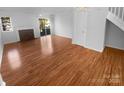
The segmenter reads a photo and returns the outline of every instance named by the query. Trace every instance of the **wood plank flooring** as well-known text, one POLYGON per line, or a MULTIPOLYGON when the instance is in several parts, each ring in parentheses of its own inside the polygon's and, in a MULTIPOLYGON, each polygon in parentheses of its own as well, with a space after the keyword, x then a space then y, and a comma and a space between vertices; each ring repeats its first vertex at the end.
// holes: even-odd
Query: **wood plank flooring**
POLYGON ((5 45, 4 52, 4 54, 1 68, 1 72, 4 80, 7 84, 7 85, 26 86, 43 86, 41 85, 48 86, 78 86, 93 86, 104 85, 108 86, 115 85, 124 85, 124 51, 119 50, 111 48, 106 47, 103 53, 96 52, 85 48, 83 48, 83 47, 71 44, 71 40, 70 39, 57 36, 45 36, 47 37, 42 37, 38 39, 33 40, 26 42, 22 42, 5 45))

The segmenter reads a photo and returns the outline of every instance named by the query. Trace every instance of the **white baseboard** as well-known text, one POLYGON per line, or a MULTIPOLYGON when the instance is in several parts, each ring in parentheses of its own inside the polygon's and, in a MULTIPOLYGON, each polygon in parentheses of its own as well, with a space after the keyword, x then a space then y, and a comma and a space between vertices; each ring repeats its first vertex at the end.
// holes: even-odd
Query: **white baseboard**
POLYGON ((70 35, 68 35, 57 33, 54 34, 62 37, 64 37, 72 39, 72 36, 70 35))
POLYGON ((103 49, 98 49, 86 46, 85 48, 87 48, 95 51, 98 52, 102 53, 104 51, 104 47, 103 49))
POLYGON ((6 83, 4 82, 3 81, 0 85, 1 86, 6 86, 6 83))
POLYGON ((79 44, 73 41, 72 40, 72 44, 74 44, 84 47, 88 49, 94 50, 94 51, 102 53, 104 51, 104 47, 103 49, 98 49, 84 45, 79 44))
POLYGON ((124 50, 124 48, 119 47, 111 45, 104 45, 107 47, 116 48, 114 49, 124 50))

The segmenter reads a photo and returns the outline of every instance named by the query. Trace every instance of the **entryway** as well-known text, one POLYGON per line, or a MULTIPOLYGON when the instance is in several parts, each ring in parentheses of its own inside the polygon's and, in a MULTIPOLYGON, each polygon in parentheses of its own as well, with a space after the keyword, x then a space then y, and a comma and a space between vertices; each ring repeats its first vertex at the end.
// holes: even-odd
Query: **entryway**
POLYGON ((50 23, 49 19, 45 18, 39 18, 39 22, 40 26, 39 25, 40 30, 40 34, 41 36, 50 35, 51 34, 50 23))

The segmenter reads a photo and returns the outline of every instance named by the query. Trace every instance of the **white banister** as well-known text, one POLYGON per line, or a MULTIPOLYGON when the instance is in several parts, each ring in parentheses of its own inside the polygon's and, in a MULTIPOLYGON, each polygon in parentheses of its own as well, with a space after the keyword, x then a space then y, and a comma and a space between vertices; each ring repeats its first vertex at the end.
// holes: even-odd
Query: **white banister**
POLYGON ((116 25, 121 29, 124 31, 124 7, 110 7, 108 11, 108 15, 107 18, 109 20, 116 25))
POLYGON ((113 14, 116 15, 116 8, 114 6, 113 10, 113 14))
POLYGON ((112 8, 110 6, 109 8, 109 12, 112 12, 112 8))
POLYGON ((118 7, 116 7, 115 10, 115 16, 118 16, 118 7))
POLYGON ((120 11, 119 18, 123 20, 123 8, 120 7, 120 11))
POLYGON ((122 19, 124 22, 124 7, 123 9, 122 12, 123 10, 122 15, 122 19))
POLYGON ((119 6, 118 11, 118 16, 120 19, 120 15, 121 11, 120 12, 121 8, 119 6))

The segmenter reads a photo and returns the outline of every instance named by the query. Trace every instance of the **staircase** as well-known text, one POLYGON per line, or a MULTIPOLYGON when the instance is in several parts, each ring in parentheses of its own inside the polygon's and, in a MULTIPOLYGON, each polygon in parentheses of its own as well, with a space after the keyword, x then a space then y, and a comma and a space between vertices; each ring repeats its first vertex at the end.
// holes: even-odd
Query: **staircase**
POLYGON ((109 12, 107 16, 107 19, 113 23, 117 26, 123 31, 124 31, 124 7, 109 7, 109 12))

